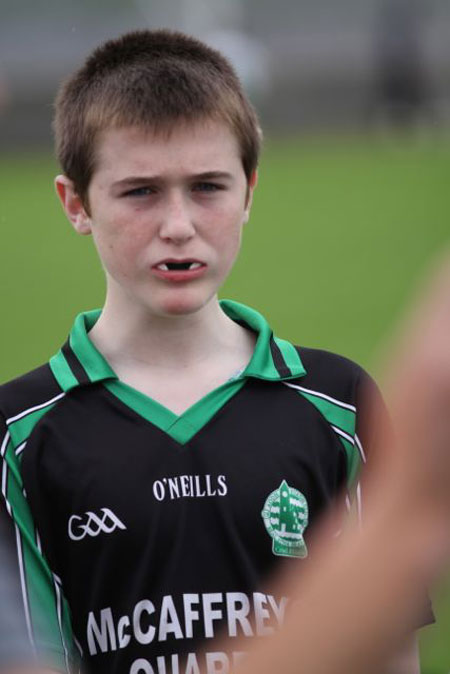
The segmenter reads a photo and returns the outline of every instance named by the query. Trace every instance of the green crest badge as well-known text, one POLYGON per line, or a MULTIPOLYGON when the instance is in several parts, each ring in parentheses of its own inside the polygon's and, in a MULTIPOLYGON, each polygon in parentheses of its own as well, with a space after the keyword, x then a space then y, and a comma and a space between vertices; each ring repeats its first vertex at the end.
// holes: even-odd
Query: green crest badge
POLYGON ((308 553, 306 544, 303 537, 303 533, 308 524, 308 506, 305 496, 299 491, 289 486, 285 479, 278 488, 267 497, 261 514, 267 530, 273 541, 272 550, 275 555, 289 557, 305 558, 308 553))

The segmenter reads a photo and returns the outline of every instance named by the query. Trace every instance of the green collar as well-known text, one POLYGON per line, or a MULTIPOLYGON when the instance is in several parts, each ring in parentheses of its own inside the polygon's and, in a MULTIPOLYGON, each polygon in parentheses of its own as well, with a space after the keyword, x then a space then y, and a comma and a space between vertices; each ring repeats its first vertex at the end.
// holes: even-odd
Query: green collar
MULTIPOLYGON (((234 301, 222 300, 220 304, 222 309, 230 318, 255 331, 258 335, 254 353, 248 365, 238 378, 252 377, 272 381, 277 381, 301 377, 307 373, 293 344, 274 336, 270 327, 264 318, 256 311, 234 301)), ((118 380, 117 376, 105 359, 89 339, 88 333, 98 319, 101 311, 95 310, 77 315, 68 340, 57 354, 52 357, 49 364, 58 383, 65 392, 78 386, 103 381, 118 380)))

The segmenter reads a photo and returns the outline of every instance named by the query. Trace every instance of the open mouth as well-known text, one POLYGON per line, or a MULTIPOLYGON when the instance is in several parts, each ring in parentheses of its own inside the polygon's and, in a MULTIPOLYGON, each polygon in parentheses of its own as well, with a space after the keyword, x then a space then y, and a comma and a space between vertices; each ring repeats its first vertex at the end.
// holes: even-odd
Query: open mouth
POLYGON ((200 268, 205 265, 201 263, 196 261, 186 261, 184 262, 169 262, 161 263, 156 266, 157 269, 163 271, 192 271, 200 268))

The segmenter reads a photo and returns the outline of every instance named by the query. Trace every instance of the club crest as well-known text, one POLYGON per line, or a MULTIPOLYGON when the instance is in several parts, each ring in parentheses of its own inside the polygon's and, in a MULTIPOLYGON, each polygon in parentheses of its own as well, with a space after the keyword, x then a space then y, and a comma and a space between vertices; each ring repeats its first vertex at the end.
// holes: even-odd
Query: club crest
POLYGON ((273 541, 272 550, 275 555, 289 557, 305 558, 308 553, 306 544, 303 537, 303 533, 308 524, 308 505, 306 499, 302 493, 296 489, 289 486, 285 480, 267 498, 261 513, 266 528, 273 541))

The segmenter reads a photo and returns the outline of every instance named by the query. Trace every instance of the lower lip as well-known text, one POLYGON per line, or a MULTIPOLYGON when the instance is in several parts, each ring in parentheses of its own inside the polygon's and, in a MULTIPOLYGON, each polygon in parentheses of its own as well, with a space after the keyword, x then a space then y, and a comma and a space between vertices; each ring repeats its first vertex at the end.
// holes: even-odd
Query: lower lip
POLYGON ((193 270, 162 270, 155 267, 151 268, 154 275, 163 280, 171 282, 185 282, 196 279, 202 276, 206 271, 207 267, 208 266, 204 265, 200 267, 193 270))

